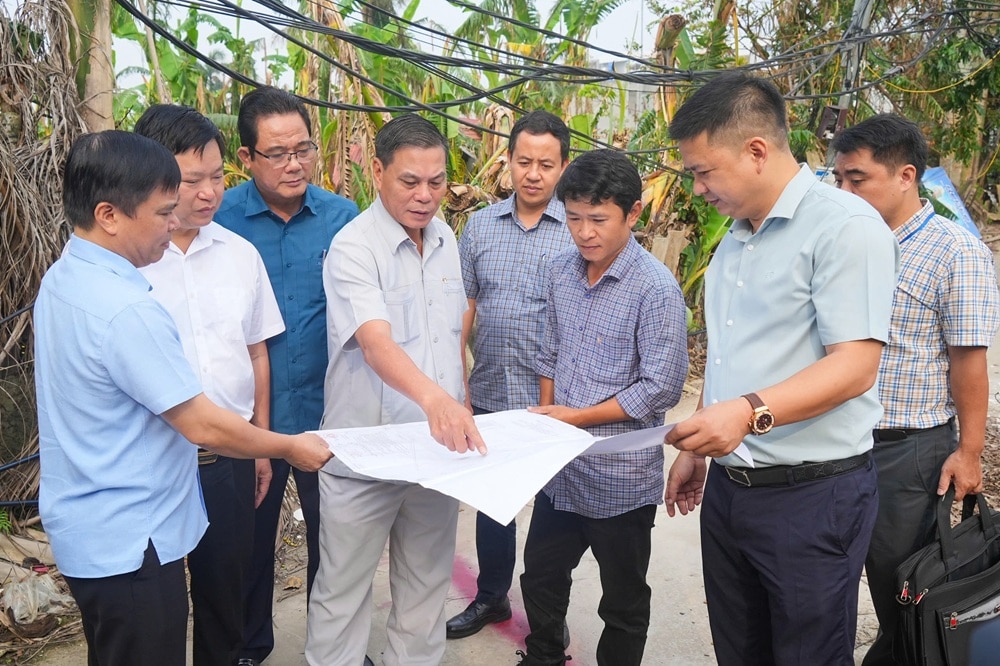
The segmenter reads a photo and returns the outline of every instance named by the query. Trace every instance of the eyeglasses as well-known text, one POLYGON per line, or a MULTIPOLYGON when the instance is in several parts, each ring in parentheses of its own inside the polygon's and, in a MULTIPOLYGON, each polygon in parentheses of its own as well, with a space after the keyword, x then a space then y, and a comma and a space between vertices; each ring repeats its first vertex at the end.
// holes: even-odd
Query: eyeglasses
POLYGON ((294 151, 266 154, 261 152, 254 148, 250 148, 255 154, 267 160, 270 165, 275 168, 281 168, 287 165, 293 156, 296 158, 299 163, 307 163, 312 161, 317 156, 318 146, 314 143, 310 142, 308 147, 294 151))

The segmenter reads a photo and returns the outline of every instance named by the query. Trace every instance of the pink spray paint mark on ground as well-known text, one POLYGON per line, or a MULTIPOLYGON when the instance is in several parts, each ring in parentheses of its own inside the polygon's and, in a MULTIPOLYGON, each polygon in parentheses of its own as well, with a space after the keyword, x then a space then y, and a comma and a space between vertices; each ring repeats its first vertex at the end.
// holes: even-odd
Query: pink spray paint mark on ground
MULTIPOLYGON (((507 621, 489 625, 482 631, 492 631, 502 636, 518 649, 523 649, 525 636, 529 633, 528 623, 523 609, 512 602, 512 619, 507 621)), ((477 578, 473 565, 467 558, 460 554, 456 554, 453 565, 452 584, 455 591, 469 603, 474 599, 478 591, 477 578)))

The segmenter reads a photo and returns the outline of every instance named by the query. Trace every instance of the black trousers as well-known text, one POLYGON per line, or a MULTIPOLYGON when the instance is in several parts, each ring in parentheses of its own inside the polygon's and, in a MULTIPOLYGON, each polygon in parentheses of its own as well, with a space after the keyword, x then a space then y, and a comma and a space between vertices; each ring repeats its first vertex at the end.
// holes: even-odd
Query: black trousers
POLYGON ((701 541, 708 613, 717 661, 722 666, 817 666, 826 665, 853 666, 860 575, 869 544, 879 499, 874 463, 842 475, 780 488, 747 488, 730 481, 721 465, 710 465, 701 512, 701 541))
POLYGON ((150 541, 140 568, 133 572, 95 579, 64 577, 80 609, 84 633, 88 646, 88 666, 184 666, 186 659, 186 638, 188 603, 183 559, 161 565, 154 547, 150 541))
POLYGON ((937 507, 940 499, 937 495, 937 486, 944 461, 957 448, 957 433, 953 421, 943 426, 912 435, 900 441, 875 443, 874 458, 878 472, 879 506, 874 530, 865 565, 869 587, 879 626, 879 634, 864 658, 863 666, 893 666, 892 643, 896 631, 900 606, 895 598, 899 591, 895 589, 895 570, 906 558, 936 539, 937 507))
MULTIPOLYGON (((477 512, 476 521, 476 541, 479 570, 476 601, 492 604, 498 603, 507 597, 512 584, 516 558, 516 521, 512 520, 508 525, 502 525, 481 512, 477 512)), ((474 415, 490 414, 490 411, 473 406, 474 415)))
POLYGON ((245 620, 243 635, 244 643, 240 656, 262 661, 273 651, 274 639, 272 620, 275 564, 274 559, 277 527, 289 472, 293 472, 306 525, 307 551, 307 599, 319 565, 319 499, 318 472, 307 473, 293 468, 283 459, 272 459, 272 480, 267 494, 255 513, 252 560, 250 570, 244 580, 244 598, 245 620))
POLYGON ((601 666, 639 666, 642 660, 649 623, 651 592, 646 580, 651 550, 651 535, 656 509, 655 505, 647 505, 612 518, 600 519, 588 518, 576 513, 556 510, 543 491, 536 495, 524 553, 525 569, 520 581, 530 632, 526 639, 528 657, 524 663, 539 666, 564 663, 566 658, 563 640, 565 618, 569 602, 573 571, 589 547, 599 565, 602 593, 598 613, 605 624, 597 649, 597 663, 601 666))
POLYGON ((228 666, 237 663, 243 641, 243 577, 250 564, 254 522, 255 464, 253 460, 239 460, 220 456, 216 462, 199 466, 199 476, 210 525, 197 546, 187 557, 193 620, 193 666, 228 666))

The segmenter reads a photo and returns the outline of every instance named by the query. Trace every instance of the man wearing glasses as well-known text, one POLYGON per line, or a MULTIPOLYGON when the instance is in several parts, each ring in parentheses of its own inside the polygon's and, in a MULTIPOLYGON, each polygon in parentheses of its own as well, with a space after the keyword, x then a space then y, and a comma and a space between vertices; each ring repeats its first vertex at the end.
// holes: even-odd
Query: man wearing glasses
MULTIPOLYGON (((325 315, 326 303, 322 280, 323 257, 334 235, 359 212, 355 203, 310 184, 318 147, 311 139, 311 124, 303 103, 289 93, 264 86, 243 97, 237 120, 241 144, 237 155, 253 179, 227 191, 214 220, 250 241, 261 254, 285 323, 285 332, 268 340, 271 369, 271 429, 285 434, 318 429, 323 410, 323 385, 327 359, 325 315)), ((276 529, 290 466, 282 460, 272 460, 273 478, 267 495, 257 510, 251 568, 246 577, 244 647, 240 664, 253 665, 263 661, 273 649, 272 606, 276 529)), ((310 589, 318 566, 319 493, 316 474, 293 471, 306 524, 308 557, 307 582, 310 589)))

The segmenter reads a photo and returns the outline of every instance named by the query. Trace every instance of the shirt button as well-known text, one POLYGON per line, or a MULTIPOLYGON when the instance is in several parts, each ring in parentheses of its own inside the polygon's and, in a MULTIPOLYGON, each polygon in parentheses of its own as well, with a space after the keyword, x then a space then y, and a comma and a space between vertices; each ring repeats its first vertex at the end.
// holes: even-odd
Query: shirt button
POLYGON ((752 244, 748 244, 747 246, 747 250, 750 251, 751 251, 754 249, 754 245, 752 244))
POLYGON ((727 320, 726 325, 728 326, 732 326, 733 324, 733 320, 729 319, 731 320, 727 320))
POLYGON ((579 326, 578 329, 579 331, 583 331, 584 329, 584 327, 583 326, 579 326))
POLYGON ((428 306, 429 306, 433 305, 433 301, 434 300, 430 299, 428 301, 428 306))
POLYGON ((290 332, 295 333, 297 329, 294 327, 290 329, 290 332))
MULTIPOLYGON (((290 362, 294 364, 297 363, 297 358, 292 358, 290 362)), ((718 361, 717 362, 718 364, 718 361)))
POLYGON ((294 300, 294 295, 289 295, 288 298, 288 300, 294 300))
POLYGON ((443 372, 442 372, 438 374, 439 378, 440 379, 444 379, 444 375, 445 376, 443 372))
POLYGON ((714 399, 710 402, 713 404, 717 404, 718 402, 718 400, 716 399, 714 399))
POLYGON ((439 339, 436 335, 433 339, 433 342, 437 343, 439 339))
POLYGON ((716 366, 721 364, 721 359, 716 358, 714 362, 716 366))
POLYGON ((741 280, 738 280, 736 284, 737 287, 742 287, 744 284, 745 283, 741 280))
POLYGON ((288 262, 290 263, 286 263, 286 267, 289 268, 293 267, 292 266, 292 263, 288 262))

